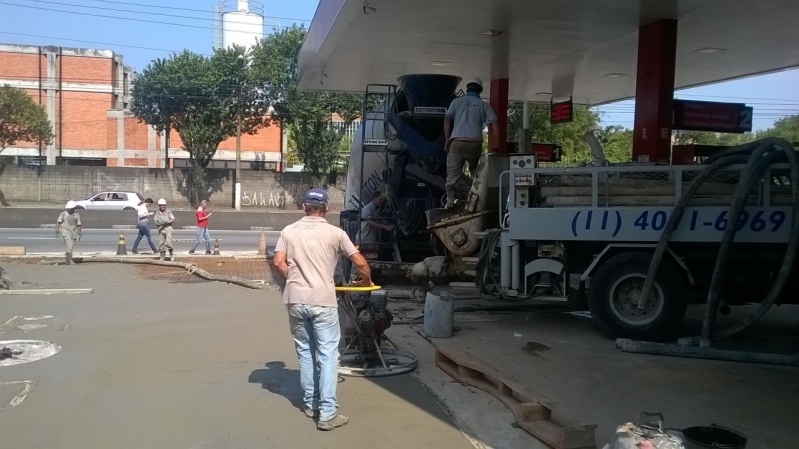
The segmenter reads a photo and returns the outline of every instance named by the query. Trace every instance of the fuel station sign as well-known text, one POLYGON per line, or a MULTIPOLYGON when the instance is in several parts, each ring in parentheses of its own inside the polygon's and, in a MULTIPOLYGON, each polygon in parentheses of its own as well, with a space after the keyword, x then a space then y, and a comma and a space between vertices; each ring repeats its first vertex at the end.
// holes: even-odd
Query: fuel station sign
POLYGON ((674 99, 673 104, 673 129, 730 133, 738 133, 751 132, 752 124, 753 108, 742 103, 725 103, 674 99))
POLYGON ((567 101, 559 102, 550 102, 550 122, 553 124, 570 122, 573 121, 573 102, 571 98, 567 101))

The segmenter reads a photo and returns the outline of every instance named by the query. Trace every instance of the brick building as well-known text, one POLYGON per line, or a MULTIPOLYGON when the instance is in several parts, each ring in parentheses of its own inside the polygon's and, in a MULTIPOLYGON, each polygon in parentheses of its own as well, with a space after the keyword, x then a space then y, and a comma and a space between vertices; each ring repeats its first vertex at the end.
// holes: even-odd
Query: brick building
MULTIPOLYGON (((51 165, 96 165, 114 167, 141 167, 158 168, 187 166, 188 157, 176 132, 170 133, 169 151, 164 151, 166 138, 156 133, 153 127, 138 122, 129 110, 132 75, 132 69, 124 65, 123 57, 110 50, 84 49, 48 46, 33 46, 0 44, 0 84, 24 89, 36 102, 44 107, 53 127, 55 138, 51 145, 40 145, 34 142, 22 143, 4 150, 2 155, 19 157, 24 162, 51 165)), ((242 135, 242 169, 278 169, 285 153, 285 145, 280 126, 273 124, 252 135, 242 135)), ((211 168, 235 168, 235 137, 221 143, 212 163, 211 168)))

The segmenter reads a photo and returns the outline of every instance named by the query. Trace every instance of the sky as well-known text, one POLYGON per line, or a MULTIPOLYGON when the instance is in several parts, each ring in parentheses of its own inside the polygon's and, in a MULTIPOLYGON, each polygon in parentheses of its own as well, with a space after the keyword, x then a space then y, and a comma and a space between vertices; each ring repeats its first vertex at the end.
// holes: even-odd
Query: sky
MULTIPOLYGON (((124 56, 126 64, 140 71, 153 59, 167 56, 172 52, 188 49, 199 53, 210 54, 213 41, 212 10, 219 0, 171 0, 159 2, 152 0, 0 0, 0 43, 110 49, 124 56), (122 20, 99 16, 125 17, 133 20, 122 20), (71 11, 79 14, 62 12, 71 11)), ((799 114, 799 69, 780 72, 675 92, 675 98, 744 103, 754 107, 753 127, 756 131, 771 127, 774 121, 784 116, 799 114)), ((260 0, 265 9, 266 33, 271 33, 275 26, 290 26, 296 23, 309 27, 319 0, 260 0)), ((634 101, 625 101, 599 107, 603 124, 632 128, 633 122, 634 101)))

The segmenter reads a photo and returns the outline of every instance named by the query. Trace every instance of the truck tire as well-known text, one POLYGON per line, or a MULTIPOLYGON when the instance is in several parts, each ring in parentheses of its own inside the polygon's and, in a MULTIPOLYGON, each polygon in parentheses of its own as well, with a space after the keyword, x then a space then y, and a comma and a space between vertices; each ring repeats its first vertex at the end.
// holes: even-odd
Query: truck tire
POLYGON ((684 281, 672 264, 665 259, 662 263, 648 302, 643 310, 638 308, 637 299, 652 258, 652 253, 636 252, 630 252, 617 255, 604 262, 591 278, 588 299, 590 310, 597 324, 604 334, 613 338, 627 338, 650 341, 661 341, 669 337, 679 328, 686 310, 685 287, 684 281))

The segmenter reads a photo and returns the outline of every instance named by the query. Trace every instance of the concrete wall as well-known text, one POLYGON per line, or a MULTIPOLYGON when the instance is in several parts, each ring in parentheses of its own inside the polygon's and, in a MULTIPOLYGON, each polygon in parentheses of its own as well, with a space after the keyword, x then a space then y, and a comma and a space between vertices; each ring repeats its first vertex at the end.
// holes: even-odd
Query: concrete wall
MULTIPOLYGON (((189 207, 190 178, 188 170, 174 169, 125 168, 62 166, 47 166, 39 167, 7 165, 0 176, 0 187, 10 203, 28 202, 57 203, 88 198, 91 194, 109 190, 133 191, 154 199, 165 198, 172 207, 189 207)), ((296 208, 292 197, 300 196, 312 186, 320 186, 323 182, 303 173, 278 173, 271 171, 242 171, 242 209, 274 209, 278 207, 281 191, 286 195, 286 209, 296 208)), ((217 208, 233 207, 234 170, 208 170, 208 198, 217 208)), ((343 191, 335 186, 330 186, 331 209, 341 209, 343 205, 343 191)))

